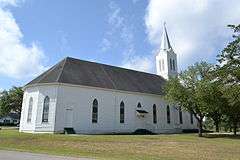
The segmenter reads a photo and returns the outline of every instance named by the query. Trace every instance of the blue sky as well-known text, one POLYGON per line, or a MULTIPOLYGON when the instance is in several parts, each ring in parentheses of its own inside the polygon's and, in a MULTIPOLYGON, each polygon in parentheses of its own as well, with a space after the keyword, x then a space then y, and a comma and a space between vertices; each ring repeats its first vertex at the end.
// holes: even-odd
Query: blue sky
POLYGON ((169 2, 162 0, 94 0, 90 1, 86 0, 70 0, 66 1, 62 0, 0 0, 0 89, 6 89, 14 85, 21 86, 48 68, 67 56, 113 65, 154 73, 155 71, 155 56, 160 45, 160 41, 163 22, 166 20, 171 43, 179 58, 179 67, 181 70, 197 61, 205 60, 215 64, 215 58, 217 54, 231 38, 231 33, 226 27, 227 24, 240 22, 240 5, 238 0, 220 1, 222 0, 188 0, 184 1, 178 0, 173 0, 169 2))

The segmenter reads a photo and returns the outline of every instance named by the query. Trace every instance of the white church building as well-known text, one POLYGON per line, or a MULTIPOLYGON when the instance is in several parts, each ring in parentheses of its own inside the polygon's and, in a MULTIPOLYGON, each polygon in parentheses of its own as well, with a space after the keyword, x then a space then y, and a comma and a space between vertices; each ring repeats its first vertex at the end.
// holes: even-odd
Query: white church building
POLYGON ((67 57, 29 83, 24 88, 24 93, 20 124, 20 132, 42 133, 61 133, 68 129, 74 130, 77 133, 90 134, 125 133, 131 133, 139 129, 143 129, 156 133, 179 133, 186 129, 197 129, 197 122, 193 115, 176 106, 170 105, 164 98, 163 87, 169 77, 177 75, 177 57, 170 44, 165 25, 164 27, 160 50, 156 57, 156 66, 157 74, 153 74, 92 62, 67 57))

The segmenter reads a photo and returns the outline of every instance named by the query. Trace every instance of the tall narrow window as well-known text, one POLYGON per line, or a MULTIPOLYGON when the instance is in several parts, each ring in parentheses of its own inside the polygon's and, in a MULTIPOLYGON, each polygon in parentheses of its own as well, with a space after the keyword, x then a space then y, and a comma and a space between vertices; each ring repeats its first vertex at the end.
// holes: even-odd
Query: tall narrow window
POLYGON ((120 123, 124 123, 124 103, 123 100, 120 104, 120 123))
POLYGON ((164 72, 164 60, 162 60, 162 69, 164 72))
POLYGON ((183 124, 182 114, 182 110, 180 106, 179 109, 179 120, 180 124, 183 124))
POLYGON ((174 72, 176 70, 175 65, 175 60, 173 58, 172 63, 174 72))
POLYGON ((48 122, 49 110, 49 102, 50 100, 48 96, 46 96, 44 100, 43 107, 42 122, 48 122))
POLYGON ((97 99, 94 99, 92 106, 92 123, 97 123, 98 119, 98 103, 97 99))
POLYGON ((193 115, 194 114, 190 113, 190 121, 192 125, 193 123, 193 115))
POLYGON ((170 57, 170 70, 174 69, 172 67, 172 59, 170 57))
POLYGON ((160 59, 159 61, 159 70, 161 71, 162 70, 161 61, 160 59))
POLYGON ((137 106, 137 108, 141 108, 142 107, 140 101, 137 106))
POLYGON ((27 122, 31 122, 32 114, 33 100, 32 96, 29 100, 28 113, 27 118, 27 122))
POLYGON ((157 122, 157 114, 156 105, 154 103, 153 108, 153 123, 156 124, 157 122))
POLYGON ((167 123, 170 123, 170 108, 168 104, 167 107, 167 123))

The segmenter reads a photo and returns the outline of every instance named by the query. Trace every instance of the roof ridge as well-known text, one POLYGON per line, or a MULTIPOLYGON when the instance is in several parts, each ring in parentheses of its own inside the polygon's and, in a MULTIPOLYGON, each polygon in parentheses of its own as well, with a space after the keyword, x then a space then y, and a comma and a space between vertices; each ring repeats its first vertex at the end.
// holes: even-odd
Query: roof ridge
POLYGON ((142 71, 140 71, 132 69, 125 68, 117 66, 107 64, 96 62, 85 60, 75 58, 71 57, 67 57, 67 58, 79 61, 84 61, 85 62, 98 64, 106 66, 118 68, 131 71, 136 72, 147 74, 156 76, 160 77, 164 79, 163 77, 156 74, 142 71))
POLYGON ((150 74, 143 72, 136 71, 108 65, 82 60, 67 57, 63 59, 58 63, 30 82, 27 85, 50 83, 65 83, 77 85, 98 87, 103 88, 119 90, 135 92, 148 93, 154 94, 161 95, 163 94, 162 90, 163 84, 164 86, 165 81, 162 77, 154 74, 150 74))
POLYGON ((62 69, 61 70, 56 80, 56 82, 59 82, 59 80, 62 75, 64 68, 66 64, 66 62, 68 58, 67 56, 64 60, 62 69))

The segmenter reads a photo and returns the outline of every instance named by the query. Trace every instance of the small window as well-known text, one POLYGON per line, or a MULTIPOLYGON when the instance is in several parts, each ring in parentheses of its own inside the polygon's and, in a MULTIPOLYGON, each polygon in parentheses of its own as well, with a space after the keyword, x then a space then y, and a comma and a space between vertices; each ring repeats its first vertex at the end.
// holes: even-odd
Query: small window
POLYGON ((179 109, 179 120, 180 124, 183 124, 182 114, 182 110, 180 106, 179 109))
POLYGON ((141 108, 142 107, 140 101, 137 106, 137 108, 141 108))
POLYGON ((31 122, 32 114, 33 100, 32 96, 29 101, 28 112, 27 118, 27 122, 31 122))
POLYGON ((168 104, 167 107, 167 123, 170 124, 170 108, 168 104))
POLYGON ((124 123, 124 103, 123 100, 120 104, 120 123, 124 123))
POLYGON ((162 69, 161 64, 161 60, 159 60, 159 68, 160 72, 162 69))
POLYGON ((97 99, 94 99, 92 106, 92 123, 97 123, 98 119, 98 103, 97 99))
POLYGON ((174 72, 176 70, 175 65, 175 60, 173 58, 172 63, 174 72))
POLYGON ((164 60, 162 60, 162 69, 164 72, 164 60))
POLYGON ((153 108, 153 123, 156 124, 157 122, 157 114, 156 105, 154 103, 153 108))
POLYGON ((174 69, 172 67, 172 59, 170 57, 170 70, 174 69))
POLYGON ((49 104, 50 100, 48 96, 46 96, 44 100, 43 107, 42 122, 48 122, 49 110, 49 104))
POLYGON ((192 125, 193 123, 193 115, 194 114, 190 113, 190 121, 192 125))

